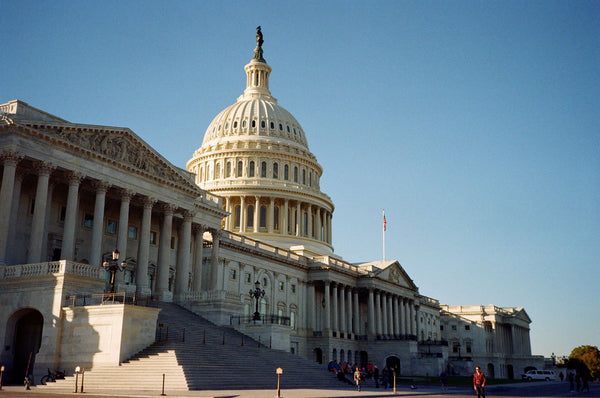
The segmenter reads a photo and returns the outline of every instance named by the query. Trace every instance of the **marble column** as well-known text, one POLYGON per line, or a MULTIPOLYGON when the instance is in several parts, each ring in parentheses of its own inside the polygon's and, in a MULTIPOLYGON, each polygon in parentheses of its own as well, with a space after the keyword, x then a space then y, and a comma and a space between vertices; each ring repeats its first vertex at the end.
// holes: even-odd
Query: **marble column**
POLYGON ((309 323, 308 328, 315 331, 317 327, 316 320, 316 310, 317 306, 316 299, 314 282, 309 282, 308 286, 309 292, 308 291, 309 297, 309 306, 308 310, 309 318, 309 323))
POLYGON ((157 200, 150 197, 144 197, 143 202, 143 209, 138 248, 138 259, 136 267, 136 293, 141 294, 150 295, 151 291, 149 283, 148 269, 149 261, 149 251, 151 227, 152 209, 157 200))
POLYGON ((401 334, 400 329, 400 321, 399 304, 399 300, 398 296, 394 296, 393 301, 394 321, 394 336, 397 337, 401 334))
POLYGON ((376 326, 376 334, 381 336, 382 332, 382 317, 381 300, 381 296, 379 291, 375 291, 375 304, 376 326))
POLYGON ((220 268, 219 265, 219 251, 220 237, 221 235, 219 230, 210 229, 210 231, 213 239, 211 253, 210 279, 210 285, 208 290, 219 290, 218 284, 220 268))
POLYGON ((241 195, 240 200, 240 217, 239 222, 240 230, 239 228, 240 233, 244 233, 246 230, 246 222, 247 224, 246 217, 246 208, 245 197, 241 195))
POLYGON ((120 204, 119 221, 117 235, 117 248, 121 255, 124 262, 127 257, 127 252, 129 216, 130 206, 131 200, 134 195, 133 191, 125 189, 121 189, 119 193, 121 201, 120 204))
POLYGON ((338 322, 339 318, 338 305, 338 286, 337 284, 333 284, 332 289, 332 302, 333 306, 332 317, 332 328, 334 332, 338 332, 339 331, 338 322))
POLYGON ((185 295, 189 289, 190 260, 191 244, 192 220, 194 213, 190 211, 183 211, 183 220, 180 227, 177 257, 176 272, 176 279, 174 291, 176 301, 184 301, 185 295))
POLYGON ((157 270, 156 285, 155 293, 156 293, 161 301, 171 301, 171 296, 169 289, 170 264, 171 256, 171 244, 172 232, 173 216, 176 206, 169 204, 162 204, 161 209, 163 216, 159 245, 157 270))
POLYGON ((388 334, 388 316, 387 301, 387 297, 385 293, 381 295, 380 294, 381 306, 381 312, 382 324, 381 335, 383 335, 384 336, 388 334))
MULTIPOLYGON (((101 265, 103 261, 102 256, 102 244, 104 221, 105 203, 106 193, 111 184, 103 181, 97 181, 93 184, 96 191, 93 225, 92 230, 92 239, 91 243, 89 263, 101 265)), ((126 253, 122 253, 122 258, 120 259, 124 262, 126 253)))
POLYGON ((352 319, 353 315, 352 291, 352 290, 353 289, 349 288, 346 292, 347 314, 346 325, 346 329, 349 334, 354 332, 353 331, 353 323, 352 319))
POLYGON ((394 325, 393 306, 392 299, 391 295, 387 295, 387 304, 388 316, 387 314, 388 324, 387 333, 390 337, 394 335, 394 325))
POLYGON ((326 281, 324 283, 324 295, 325 303, 324 324, 324 328, 328 333, 331 328, 331 318, 330 295, 330 282, 326 281))
MULTIPOLYGON (((360 311, 359 302, 359 298, 358 291, 354 291, 352 292, 353 296, 353 310, 352 325, 352 329, 355 334, 361 334, 360 311)), ((367 333, 366 330, 365 333, 367 333)))
POLYGON ((344 333, 347 331, 346 324, 346 314, 345 301, 346 297, 345 293, 345 289, 344 287, 340 285, 341 289, 339 293, 339 306, 340 322, 339 327, 340 333, 344 333))
POLYGON ((0 154, 0 160, 4 166, 2 178, 2 184, 0 190, 0 266, 7 264, 7 249, 8 245, 11 214, 13 207, 13 201, 15 189, 15 179, 17 165, 24 155, 11 151, 7 151, 0 154))
POLYGON ((301 220, 302 219, 301 212, 301 203, 297 201, 296 210, 296 236, 301 236, 302 233, 301 228, 302 223, 301 220))
POLYGON ((369 289, 368 300, 368 333, 371 337, 377 334, 377 330, 375 318, 375 310, 374 297, 374 293, 373 289, 369 289))
POLYGON ((192 287, 192 291, 196 293, 200 292, 202 289, 203 248, 203 235, 206 228, 204 225, 194 224, 193 227, 195 240, 194 249, 194 256, 193 273, 192 271, 193 278, 192 287))
POLYGON ((47 238, 44 235, 44 226, 47 208, 48 187, 50 175, 56 166, 43 162, 38 162, 35 167, 38 175, 31 231, 28 255, 28 263, 37 263, 42 261, 41 250, 43 244, 43 240, 47 238))
POLYGON ((70 173, 67 178, 69 184, 68 189, 65 217, 63 231, 63 235, 61 251, 61 259, 73 260, 74 256, 75 238, 75 233, 78 210, 78 193, 80 184, 84 177, 84 175, 79 173, 70 173))
POLYGON ((288 231, 289 209, 289 199, 285 199, 284 201, 283 220, 281 231, 282 236, 283 235, 288 235, 288 231))
POLYGON ((312 205, 310 204, 308 204, 307 209, 307 237, 312 238, 313 236, 313 224, 312 209, 312 205))
POLYGON ((259 218, 260 210, 260 198, 261 197, 257 196, 255 197, 254 216, 253 214, 254 219, 253 232, 257 233, 259 232, 259 228, 260 216, 259 218))

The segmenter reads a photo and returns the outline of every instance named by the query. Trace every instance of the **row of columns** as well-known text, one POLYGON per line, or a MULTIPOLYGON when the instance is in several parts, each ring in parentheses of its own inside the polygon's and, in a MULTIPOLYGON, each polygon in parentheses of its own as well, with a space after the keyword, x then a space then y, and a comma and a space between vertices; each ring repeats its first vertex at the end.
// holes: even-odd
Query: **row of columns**
MULTIPOLYGON (((192 223, 194 213, 171 204, 163 203, 157 205, 158 199, 142 196, 143 210, 137 250, 136 292, 149 295, 148 273, 150 238, 153 213, 153 208, 162 214, 162 221, 159 246, 155 293, 164 298, 169 290, 169 281, 171 250, 171 240, 173 229, 173 216, 177 210, 182 214, 177 251, 175 297, 180 296, 187 292, 190 285, 192 291, 200 291, 203 287, 202 280, 203 236, 206 226, 192 223), (194 247, 194 258, 192 264, 190 252, 194 247), (188 280, 190 273, 194 276, 191 285, 188 280), (192 231, 195 236, 192 247, 192 231)), ((17 177, 17 166, 24 156, 14 151, 4 151, 0 156, 3 167, 2 182, 0 189, 0 264, 7 264, 6 258, 10 226, 15 224, 21 190, 21 183, 23 176, 17 177)), ((34 206, 28 249, 27 263, 37 263, 45 261, 42 252, 47 235, 46 222, 52 196, 51 174, 56 167, 51 164, 35 160, 33 169, 37 176, 34 206)), ((85 175, 75 172, 67 172, 68 190, 61 250, 61 259, 74 260, 74 255, 80 187, 85 175)), ((94 181, 92 185, 95 191, 94 214, 89 264, 102 264, 102 248, 106 195, 111 184, 104 181, 94 181)), ((129 217, 132 199, 136 192, 125 189, 119 189, 120 196, 119 225, 117 235, 117 249, 122 253, 127 253, 129 217)), ((213 234, 213 257, 218 258, 219 240, 214 238, 218 231, 210 230, 213 234)), ((208 280, 205 285, 211 286, 208 280)))
POLYGON ((273 233, 278 229, 280 235, 306 237, 331 244, 332 240, 331 225, 332 217, 331 212, 324 208, 314 205, 288 199, 277 199, 278 205, 275 204, 276 198, 272 197, 265 197, 269 205, 264 204, 263 198, 259 196, 241 196, 234 198, 225 196, 225 210, 231 214, 225 220, 225 230, 233 231, 239 223, 239 233, 252 232, 256 233, 260 232, 260 212, 261 206, 267 206, 266 228, 268 233, 273 233), (253 214, 247 214, 249 205, 253 205, 253 214), (252 217, 252 227, 248 228, 248 217, 252 217), (237 214, 236 206, 239 206, 239 220, 236 220, 237 214), (279 209, 277 218, 275 214, 275 207, 279 209))
MULTIPOLYGON (((367 307, 367 334, 371 336, 380 336, 397 337, 417 334, 417 324, 416 320, 418 308, 410 298, 400 296, 369 288, 367 307)), ((352 287, 325 281, 324 286, 324 296, 323 329, 341 333, 361 334, 361 325, 359 301, 359 291, 352 287)), ((309 305, 308 310, 308 327, 316 330, 317 326, 316 297, 315 284, 311 282, 308 286, 309 305)))

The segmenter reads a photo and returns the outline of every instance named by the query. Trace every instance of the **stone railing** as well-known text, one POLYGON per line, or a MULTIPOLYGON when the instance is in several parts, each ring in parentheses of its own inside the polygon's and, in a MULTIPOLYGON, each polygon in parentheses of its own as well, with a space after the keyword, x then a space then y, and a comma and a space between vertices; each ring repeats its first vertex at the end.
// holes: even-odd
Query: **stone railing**
POLYGON ((280 248, 240 235, 226 231, 222 231, 221 241, 227 240, 241 244, 248 247, 275 255, 295 262, 299 262, 305 266, 307 263, 307 258, 299 255, 287 250, 280 248))
POLYGON ((129 305, 149 307, 158 307, 158 299, 152 296, 123 292, 117 293, 108 293, 84 295, 74 295, 66 296, 64 305, 67 307, 75 307, 97 305, 124 304, 129 305))
POLYGON ((85 264, 64 260, 49 262, 25 264, 12 266, 0 267, 0 279, 4 279, 41 276, 45 275, 62 274, 68 274, 99 279, 104 279, 105 272, 103 268, 97 265, 85 264))
POLYGON ((240 301, 240 295, 232 293, 222 290, 214 290, 210 291, 190 292, 185 293, 183 301, 188 302, 208 302, 228 300, 233 301, 240 301))
POLYGON ((357 272, 366 273, 357 266, 352 264, 329 256, 323 256, 315 258, 316 264, 314 265, 324 265, 330 267, 334 267, 342 269, 345 269, 349 271, 359 273, 357 272))
POLYGON ((219 205, 221 208, 223 203, 223 198, 220 196, 215 195, 208 192, 204 192, 200 197, 201 201, 206 202, 210 202, 208 203, 219 205))

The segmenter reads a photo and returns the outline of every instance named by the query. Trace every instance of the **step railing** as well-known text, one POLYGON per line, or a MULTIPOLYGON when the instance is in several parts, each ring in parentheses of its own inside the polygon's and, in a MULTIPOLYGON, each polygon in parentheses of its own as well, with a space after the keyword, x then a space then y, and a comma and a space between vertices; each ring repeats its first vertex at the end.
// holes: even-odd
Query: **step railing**
POLYGON ((67 307, 75 307, 95 305, 101 305, 122 304, 147 307, 158 307, 158 299, 152 296, 133 293, 120 292, 118 293, 108 293, 84 295, 70 295, 66 296, 64 305, 67 307))

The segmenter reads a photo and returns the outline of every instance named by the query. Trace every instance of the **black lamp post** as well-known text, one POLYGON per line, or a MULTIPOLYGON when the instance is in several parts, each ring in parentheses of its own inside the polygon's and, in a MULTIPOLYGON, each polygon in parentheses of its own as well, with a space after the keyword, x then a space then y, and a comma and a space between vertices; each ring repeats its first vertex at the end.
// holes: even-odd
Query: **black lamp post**
POLYGON ((110 293, 115 293, 115 277, 116 271, 123 271, 126 267, 126 262, 118 263, 119 256, 119 252, 116 248, 112 253, 112 261, 104 261, 102 265, 106 271, 110 272, 110 293))
POLYGON ((260 320, 259 305, 259 299, 265 295, 265 291, 262 289, 260 289, 260 282, 256 280, 255 285, 255 289, 250 291, 249 293, 251 297, 255 298, 256 302, 256 309, 253 318, 254 321, 260 320))

